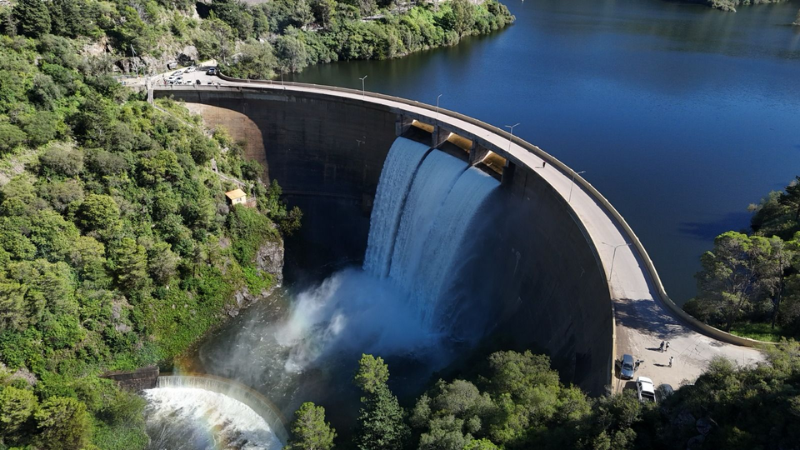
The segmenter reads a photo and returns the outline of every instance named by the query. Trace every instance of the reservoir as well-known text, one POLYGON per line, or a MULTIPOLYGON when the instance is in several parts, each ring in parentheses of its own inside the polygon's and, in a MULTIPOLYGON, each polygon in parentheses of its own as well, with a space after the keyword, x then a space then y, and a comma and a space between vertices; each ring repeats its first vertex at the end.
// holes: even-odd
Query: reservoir
POLYGON ((518 124, 513 133, 545 150, 584 175, 620 211, 644 243, 673 299, 680 304, 695 294, 694 274, 699 268, 699 256, 713 245, 713 237, 725 231, 747 229, 749 222, 748 203, 756 203, 770 191, 780 189, 800 173, 800 28, 791 26, 800 4, 797 0, 782 4, 741 7, 737 13, 725 13, 701 6, 656 0, 513 0, 505 3, 518 20, 511 28, 486 37, 469 38, 454 47, 423 52, 395 60, 338 62, 308 68, 291 81, 361 88, 359 77, 366 76, 365 89, 434 104, 439 100, 441 106, 499 126, 518 124))

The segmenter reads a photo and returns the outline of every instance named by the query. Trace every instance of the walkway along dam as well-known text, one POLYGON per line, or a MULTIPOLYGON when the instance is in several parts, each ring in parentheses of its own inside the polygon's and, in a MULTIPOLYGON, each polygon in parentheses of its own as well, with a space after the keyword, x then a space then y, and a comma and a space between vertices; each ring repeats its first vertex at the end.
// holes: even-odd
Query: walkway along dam
MULTIPOLYGON (((461 316, 459 326, 468 333, 470 315, 490 311, 495 336, 507 348, 530 348, 548 353, 565 383, 573 383, 596 395, 626 385, 614 375, 614 361, 627 352, 644 361, 636 374, 678 387, 683 380, 693 381, 713 357, 720 355, 745 365, 763 360, 753 341, 734 336, 695 321, 670 300, 644 247, 614 207, 581 176, 546 152, 497 128, 457 113, 386 95, 324 86, 239 80, 213 77, 214 85, 155 87, 152 96, 175 98, 202 115, 209 126, 224 125, 235 139, 246 141, 246 157, 260 161, 266 168, 265 179, 278 179, 288 203, 304 210, 304 225, 296 238, 304 243, 292 257, 310 264, 351 262, 355 266, 365 259, 371 213, 382 168, 396 139, 408 139, 462 160, 499 180, 500 187, 480 213, 490 219, 468 231, 466 238, 475 245, 475 255, 457 268, 464 286, 477 300, 461 316), (670 341, 669 353, 655 351, 662 340, 670 341), (671 355, 675 358, 673 368, 666 366, 671 355)), ((213 79, 197 73, 203 83, 213 79)))

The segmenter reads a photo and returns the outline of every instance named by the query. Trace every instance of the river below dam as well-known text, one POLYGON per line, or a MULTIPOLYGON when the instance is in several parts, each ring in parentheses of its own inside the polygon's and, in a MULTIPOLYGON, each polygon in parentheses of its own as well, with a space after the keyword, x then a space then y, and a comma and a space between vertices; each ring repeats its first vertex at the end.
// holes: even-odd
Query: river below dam
POLYGON ((694 274, 699 268, 699 256, 712 246, 713 238, 722 231, 745 229, 749 223, 748 205, 789 183, 800 169, 800 27, 790 27, 800 5, 799 1, 739 8, 737 13, 726 13, 701 6, 657 0, 513 0, 505 2, 518 21, 510 28, 485 37, 471 38, 454 47, 429 51, 394 60, 341 62, 312 67, 293 77, 293 81, 361 88, 359 77, 366 76, 365 89, 434 104, 441 93, 440 106, 500 126, 521 123, 513 132, 578 170, 609 199, 632 226, 654 260, 669 294, 680 304, 695 294, 694 274))

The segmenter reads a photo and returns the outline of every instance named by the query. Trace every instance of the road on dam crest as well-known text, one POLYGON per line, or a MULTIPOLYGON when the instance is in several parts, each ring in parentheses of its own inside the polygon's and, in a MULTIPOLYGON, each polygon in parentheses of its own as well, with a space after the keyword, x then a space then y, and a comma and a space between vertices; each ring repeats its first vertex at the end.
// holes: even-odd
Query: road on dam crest
MULTIPOLYGON (((684 382, 693 383, 714 357, 721 356, 742 365, 750 365, 764 360, 762 353, 756 348, 731 344, 700 333, 663 300, 657 285, 643 261, 644 256, 633 245, 628 233, 623 232, 609 209, 602 206, 595 196, 575 180, 580 175, 568 174, 523 146, 509 140, 508 136, 455 116, 446 110, 436 110, 435 121, 443 128, 465 131, 506 152, 512 160, 535 171, 570 205, 575 216, 584 226, 604 268, 614 309, 615 329, 614 353, 618 360, 624 353, 642 361, 635 376, 645 376, 653 379, 656 385, 665 383, 677 388, 684 382), (662 340, 671 343, 667 352, 658 351, 662 340), (674 357, 672 367, 668 367, 670 358, 674 357)), ((207 74, 202 67, 197 71, 182 75, 186 85, 176 86, 164 85, 162 75, 150 79, 149 88, 164 92, 181 90, 235 88, 261 89, 332 96, 380 104, 416 116, 433 118, 433 107, 406 103, 351 90, 333 89, 315 85, 282 85, 281 83, 228 81, 207 74)), ((611 388, 615 391, 633 387, 633 381, 622 380, 614 373, 611 388)))

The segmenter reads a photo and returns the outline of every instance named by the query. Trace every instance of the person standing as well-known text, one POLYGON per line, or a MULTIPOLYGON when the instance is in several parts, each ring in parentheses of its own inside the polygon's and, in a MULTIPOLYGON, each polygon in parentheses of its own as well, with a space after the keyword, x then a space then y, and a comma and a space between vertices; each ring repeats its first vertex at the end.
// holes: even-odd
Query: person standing
POLYGON ((666 342, 662 340, 661 344, 660 345, 659 349, 662 353, 664 351, 665 343, 666 342))
POLYGON ((668 350, 670 346, 670 342, 668 341, 667 340, 665 347, 665 351, 669 351, 668 350))
POLYGON ((673 365, 673 359, 672 355, 669 359, 669 367, 671 368, 673 365))

